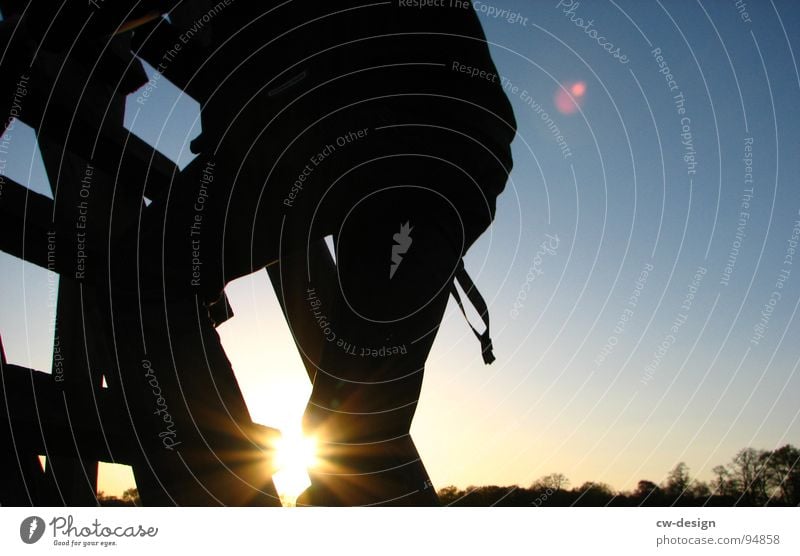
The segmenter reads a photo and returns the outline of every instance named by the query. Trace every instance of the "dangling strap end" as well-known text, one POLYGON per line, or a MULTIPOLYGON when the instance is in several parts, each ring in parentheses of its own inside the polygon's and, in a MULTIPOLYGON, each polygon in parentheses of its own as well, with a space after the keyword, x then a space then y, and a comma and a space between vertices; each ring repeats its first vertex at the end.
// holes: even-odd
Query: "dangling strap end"
POLYGON ((496 359, 493 353, 493 348, 492 341, 489 335, 488 330, 480 336, 480 340, 481 344, 483 360, 486 365, 492 364, 496 359))

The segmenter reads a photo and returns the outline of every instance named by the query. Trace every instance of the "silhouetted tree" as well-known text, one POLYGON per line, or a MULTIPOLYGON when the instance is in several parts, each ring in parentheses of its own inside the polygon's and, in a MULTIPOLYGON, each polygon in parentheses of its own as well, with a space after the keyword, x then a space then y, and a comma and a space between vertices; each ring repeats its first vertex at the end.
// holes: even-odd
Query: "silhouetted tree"
POLYGON ((708 483, 692 478, 685 462, 678 463, 668 474, 662 485, 646 480, 640 480, 632 492, 616 492, 604 483, 589 481, 568 491, 569 482, 565 475, 556 472, 539 478, 527 489, 516 486, 470 486, 464 491, 452 485, 441 489, 439 495, 442 504, 461 506, 581 506, 665 506, 675 504, 686 506, 719 506, 776 504, 796 506, 800 501, 800 449, 788 444, 773 451, 766 451, 747 448, 739 451, 727 466, 719 465, 712 469, 714 478, 708 483))
POLYGON ((567 489, 569 485, 569 479, 564 474, 558 473, 551 473, 536 480, 531 486, 531 490, 539 490, 548 491, 546 490, 558 491, 567 489))
POLYGON ((762 451, 751 448, 744 448, 737 453, 730 465, 732 477, 740 493, 741 502, 745 505, 761 505, 766 503, 768 497, 766 493, 766 479, 764 471, 764 466, 768 456, 762 451))
POLYGON ((707 482, 697 480, 693 480, 689 488, 688 493, 690 499, 695 500, 705 499, 711 496, 711 489, 707 482))
POLYGON ((732 478, 730 470, 725 465, 718 465, 713 468, 712 471, 715 476, 712 485, 712 495, 717 495, 725 497, 732 496, 738 497, 740 495, 735 482, 732 478))
POLYGON ((511 505, 511 500, 508 498, 513 495, 515 491, 519 490, 519 486, 505 486, 503 487, 491 485, 493 486, 480 486, 482 487, 471 486, 467 487, 465 494, 457 505, 470 506, 476 506, 511 505))
POLYGON ((660 506, 664 505, 664 494, 661 488, 654 482, 647 480, 640 480, 637 485, 637 487, 632 496, 638 505, 656 506, 660 506))
POLYGON ((647 480, 640 480, 637 485, 634 495, 643 498, 654 494, 661 489, 659 486, 651 481, 647 480))
POLYGON ((124 491, 122 496, 122 500, 131 504, 135 506, 139 506, 140 502, 138 490, 135 488, 131 488, 124 491))
POLYGON ((599 506, 607 504, 614 498, 615 494, 609 485, 599 482, 588 481, 584 483, 576 489, 573 489, 573 492, 579 495, 575 502, 575 505, 584 506, 599 506))
POLYGON ((670 471, 664 484, 663 489, 668 501, 671 503, 677 503, 681 497, 685 496, 691 484, 691 479, 688 466, 684 462, 680 462, 670 471))
MULTIPOLYGON (((99 491, 96 496, 99 505, 105 507, 109 507, 130 506, 134 505, 132 502, 112 495, 106 495, 104 491, 99 491)), ((128 489, 131 490, 136 490, 134 489, 128 489)))
POLYGON ((450 485, 439 490, 438 493, 439 498, 442 505, 451 505, 456 503, 460 498, 464 496, 465 492, 461 490, 459 490, 456 486, 450 485))
POLYGON ((800 450, 789 444, 771 452, 764 462, 764 469, 766 487, 768 491, 770 499, 786 505, 793 506, 800 504, 800 450))

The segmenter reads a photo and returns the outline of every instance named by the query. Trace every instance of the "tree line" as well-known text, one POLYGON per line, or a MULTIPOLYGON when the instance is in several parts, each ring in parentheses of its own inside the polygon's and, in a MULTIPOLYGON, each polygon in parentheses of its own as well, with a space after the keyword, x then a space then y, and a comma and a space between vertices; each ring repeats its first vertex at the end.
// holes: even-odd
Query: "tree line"
POLYGON ((464 506, 533 506, 538 507, 575 506, 800 506, 800 449, 788 444, 772 451, 747 448, 740 450, 728 464, 715 466, 712 471, 714 478, 706 482, 691 477, 689 467, 683 462, 678 463, 660 483, 641 479, 633 491, 616 491, 605 483, 589 481, 571 489, 568 477, 560 473, 553 473, 542 477, 526 488, 518 486, 470 486, 463 490, 451 485, 437 491, 443 505, 464 506))

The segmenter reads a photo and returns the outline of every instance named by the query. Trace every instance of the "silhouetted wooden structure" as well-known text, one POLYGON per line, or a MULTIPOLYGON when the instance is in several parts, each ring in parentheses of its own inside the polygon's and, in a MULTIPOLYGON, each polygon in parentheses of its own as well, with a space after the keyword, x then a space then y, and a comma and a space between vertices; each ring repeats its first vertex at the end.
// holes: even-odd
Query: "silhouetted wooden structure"
POLYGON ((139 490, 157 504, 176 503, 167 490, 192 491, 177 504, 250 503, 247 497, 225 496, 252 487, 253 504, 278 504, 270 473, 269 439, 276 431, 254 424, 214 328, 232 315, 221 288, 231 280, 265 267, 314 388, 303 421, 330 450, 327 468, 317 470, 307 504, 436 504, 437 498, 410 434, 426 360, 451 293, 461 306, 454 279, 485 321, 483 333, 474 328, 486 364, 493 360, 487 307, 464 270, 463 254, 491 222, 511 165, 510 143, 516 131, 511 107, 501 88, 448 70, 452 56, 474 58, 473 67, 494 67, 477 16, 470 8, 420 13, 385 3, 292 3, 144 1, 60 4, 0 0, 0 11, 14 16, 0 24, 0 107, 35 130, 53 195, 53 200, 5 178, 0 199, 0 250, 60 274, 52 375, 1 363, 0 446, 12 447, 0 456, 0 504, 96 504, 97 461, 129 463, 143 472, 139 490), (149 81, 134 52, 200 104, 203 133, 190 144, 197 157, 183 170, 123 128, 125 97, 149 81), (167 461, 138 364, 148 352, 155 353, 190 437, 184 449, 214 494, 183 459, 167 461), (309 178, 305 195, 280 199, 282 186, 308 178, 309 164, 339 136, 342 155, 309 178), (305 292, 324 297, 341 334, 338 343, 325 337, 305 292), (267 468, 227 482, 209 478, 230 472, 242 451, 250 460, 267 459, 267 468), (220 173, 204 216, 192 205, 207 166, 220 173), (394 280, 383 254, 391 249, 393 266, 409 248, 410 217, 421 246, 405 259, 403 280, 394 280), (195 251, 189 230, 203 220, 205 248, 195 251), (338 233, 336 264, 321 237, 338 233), (351 289, 371 317, 352 307, 343 289, 351 289), (93 253, 86 261, 82 236, 94 237, 93 253), (341 346, 344 338, 361 344, 361 355, 341 346), (205 270, 202 284, 186 279, 196 268, 205 270), (161 468, 143 468, 150 454, 160 459, 161 468), (142 443, 136 428, 148 430, 149 446, 142 443), (47 456, 46 471, 38 465, 37 455, 47 456), (371 199, 378 182, 386 193, 371 199))
MULTIPOLYGON (((156 4, 164 12, 167 3, 144 2, 133 12, 125 5, 87 14, 85 2, 58 21, 63 26, 76 25, 66 33, 45 30, 53 7, 41 2, 32 4, 23 25, 17 16, 0 23, 0 43, 3 47, 0 105, 15 118, 34 128, 54 197, 53 201, 3 176, 0 215, 4 223, 0 247, 7 253, 51 271, 59 271, 55 255, 46 243, 53 234, 61 234, 60 251, 77 221, 82 221, 91 237, 108 237, 108 249, 135 224, 146 198, 154 198, 169 187, 179 170, 174 163, 123 127, 125 96, 148 81, 142 65, 133 55, 126 35, 108 38, 109 30, 119 30, 116 23, 150 17, 156 4), (92 218, 81 220, 81 211, 91 202, 92 218), (86 34, 74 33, 79 26, 86 34)), ((118 366, 108 293, 62 273, 59 281, 51 374, 8 364, 3 351, 0 372, 0 505, 96 505, 98 461, 134 465, 140 449, 120 390, 103 387, 104 376, 118 366), (46 456, 44 470, 37 456, 46 456)), ((208 307, 211 320, 217 325, 232 316, 225 298, 208 307)), ((0 4, 3 15, 18 13, 26 5, 6 0, 0 4)), ((253 424, 256 435, 268 440, 278 434, 274 429, 253 424)), ((11 116, 3 126, 14 125, 11 116)))
MULTIPOLYGON (((19 103, 12 116, 34 128, 54 199, 32 191, 4 176, 0 214, 4 223, 0 246, 5 252, 50 271, 61 271, 52 248, 46 244, 54 234, 60 234, 59 251, 74 230, 64 229, 81 218, 80 210, 91 196, 92 217, 83 220, 91 237, 108 237, 108 249, 135 225, 145 198, 158 198, 170 187, 180 170, 172 161, 123 127, 125 96, 148 82, 141 62, 132 55, 128 37, 120 33, 94 52, 68 43, 72 33, 52 32, 48 40, 43 25, 53 7, 35 2, 23 26, 15 16, 0 23, 0 43, 6 47, 2 62, 3 78, 0 84, 0 103, 6 110, 19 103), (81 56, 96 56, 88 73, 81 56), (33 56, 32 44, 43 46, 33 56)), ((60 272, 51 373, 47 373, 7 363, 4 352, 0 366, 0 474, 0 505, 97 505, 98 462, 136 465, 137 442, 121 391, 103 386, 105 375, 118 366, 108 293, 60 272), (38 456, 46 456, 44 469, 38 456)), ((312 381, 322 342, 297 289, 283 290, 282 280, 302 280, 310 259, 317 273, 333 276, 335 266, 324 241, 318 241, 296 265, 272 266, 267 271, 285 315, 304 350, 301 356, 312 381)), ((130 21, 116 29, 129 28, 166 9, 168 3, 144 2, 131 14, 121 7, 92 13, 93 25, 89 25, 87 43, 115 28, 115 21, 130 21)), ((210 320, 217 326, 233 315, 225 297, 208 306, 210 320)), ((277 430, 252 423, 254 437, 270 439, 279 434, 277 430)), ((0 2, 2 14, 14 14, 26 6, 12 1, 0 2)), ((61 26, 77 25, 88 20, 79 7, 61 26)))

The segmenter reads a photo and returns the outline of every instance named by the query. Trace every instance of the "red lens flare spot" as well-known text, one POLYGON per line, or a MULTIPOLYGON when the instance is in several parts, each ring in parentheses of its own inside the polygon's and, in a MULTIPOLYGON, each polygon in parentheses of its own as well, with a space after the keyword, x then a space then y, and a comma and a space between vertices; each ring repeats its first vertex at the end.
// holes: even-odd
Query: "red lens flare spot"
POLYGON ((554 103, 558 111, 563 114, 573 114, 578 111, 578 108, 582 103, 587 90, 586 82, 581 81, 564 84, 563 87, 559 87, 555 94, 554 103))

